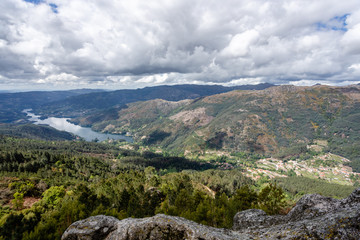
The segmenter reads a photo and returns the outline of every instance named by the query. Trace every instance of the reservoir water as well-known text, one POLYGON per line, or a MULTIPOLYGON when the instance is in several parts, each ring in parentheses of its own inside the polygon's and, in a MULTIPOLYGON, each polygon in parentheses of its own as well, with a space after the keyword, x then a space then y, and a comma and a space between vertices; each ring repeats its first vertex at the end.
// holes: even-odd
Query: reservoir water
POLYGON ((58 130, 70 132, 83 138, 87 141, 91 141, 96 139, 100 141, 111 139, 118 140, 122 139, 128 142, 132 142, 133 141, 131 137, 123 135, 109 134, 96 132, 91 129, 92 128, 82 127, 69 122, 69 118, 60 118, 52 117, 44 119, 40 119, 41 116, 36 115, 30 112, 33 109, 26 109, 22 112, 26 113, 29 118, 29 120, 39 125, 41 124, 48 125, 58 130))

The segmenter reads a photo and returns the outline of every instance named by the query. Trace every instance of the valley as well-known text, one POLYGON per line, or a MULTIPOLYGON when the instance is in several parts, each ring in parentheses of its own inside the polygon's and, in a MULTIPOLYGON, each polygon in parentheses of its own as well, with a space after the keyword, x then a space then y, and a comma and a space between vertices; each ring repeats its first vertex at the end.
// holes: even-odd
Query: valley
POLYGON ((0 240, 137 240, 141 239, 174 240, 360 239, 360 0, 334 1, 322 0, 314 1, 290 0, 194 1, 174 0, 170 1, 120 0, 91 1, 81 0, 0 0, 0 240))
MULTIPOLYGON (((267 182, 278 178, 299 177, 325 181, 329 183, 351 186, 360 186, 360 173, 355 171, 350 167, 351 161, 339 155, 334 154, 330 152, 324 151, 327 146, 327 142, 323 140, 319 140, 313 145, 307 145, 308 152, 300 156, 284 159, 273 157, 267 157, 263 155, 241 153, 233 154, 223 151, 207 151, 203 154, 191 154, 189 151, 186 155, 188 159, 213 165, 215 168, 224 170, 241 169, 244 175, 256 181, 263 181, 267 182), (317 145, 320 143, 326 145, 317 145)), ((150 151, 162 154, 168 152, 160 148, 139 147, 140 151, 150 151)), ((134 149, 134 147, 124 142, 120 148, 127 149, 134 149)))
MULTIPOLYGON (((76 95, 64 95, 55 101, 49 101, 39 95, 40 99, 24 104, 25 98, 18 97, 19 104, 5 108, 12 114, 0 124, 0 235, 8 239, 59 239, 61 235, 72 222, 94 215, 103 214, 122 219, 130 217, 149 217, 159 213, 183 217, 199 223, 215 227, 231 228, 235 213, 252 208, 264 210, 268 214, 286 214, 299 198, 308 193, 320 193, 325 196, 339 198, 347 196, 360 185, 360 157, 358 148, 360 141, 360 86, 334 87, 317 85, 310 87, 280 86, 269 86, 265 84, 258 90, 220 88, 216 86, 204 89, 186 85, 157 87, 130 91, 97 91, 76 95), (89 139, 85 141, 73 134, 46 125, 51 119, 64 120, 60 125, 70 125, 76 128, 90 127, 99 134, 125 134, 131 136, 133 141, 105 138, 98 142, 89 139), (22 105, 33 108, 32 118, 27 117, 20 109, 22 105), (23 223, 14 228, 14 221, 23 223), (28 123, 35 120, 39 125, 28 123)), ((16 99, 12 96, 4 102, 16 99)))
POLYGON ((69 118, 60 118, 52 117, 43 119, 39 116, 32 113, 31 112, 32 109, 26 109, 22 111, 27 114, 28 120, 32 122, 37 125, 47 125, 56 129, 60 131, 65 131, 75 135, 79 139, 83 139, 87 141, 103 141, 109 139, 118 140, 122 140, 132 142, 132 138, 124 135, 116 134, 118 135, 112 134, 95 132, 89 128, 79 126, 69 122, 69 118))

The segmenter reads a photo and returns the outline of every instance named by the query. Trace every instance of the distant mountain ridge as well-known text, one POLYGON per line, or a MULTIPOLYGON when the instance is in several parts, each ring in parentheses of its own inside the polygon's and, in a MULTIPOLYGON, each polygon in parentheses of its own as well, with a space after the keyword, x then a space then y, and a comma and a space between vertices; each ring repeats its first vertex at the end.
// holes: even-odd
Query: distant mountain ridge
POLYGON ((107 115, 117 109, 120 109, 127 106, 125 104, 138 101, 144 101, 159 98, 174 101, 186 99, 191 99, 231 91, 235 89, 265 89, 274 85, 266 83, 255 85, 246 85, 230 87, 226 87, 218 85, 180 85, 148 87, 140 89, 128 90, 130 89, 111 91, 96 89, 80 89, 61 91, 40 91, 18 92, 0 92, 0 123, 26 123, 26 116, 21 110, 30 108, 44 117, 48 116, 65 117, 78 117, 91 113, 104 111, 106 113, 98 113, 98 115, 107 115))
POLYGON ((4 93, 0 93, 0 123, 7 123, 16 121, 20 119, 24 119, 25 114, 21 112, 23 109, 30 108, 35 108, 47 103, 55 101, 59 101, 66 98, 86 93, 104 91, 97 89, 75 89, 77 90, 59 91, 32 91, 26 92, 4 93))
POLYGON ((68 98, 42 105, 35 109, 36 112, 41 115, 76 117, 96 111, 101 111, 110 108, 121 108, 126 107, 125 104, 139 101, 143 101, 155 99, 162 99, 170 101, 177 101, 187 99, 192 99, 231 91, 239 89, 248 90, 265 89, 275 85, 267 83, 255 85, 246 85, 230 87, 227 87, 219 85, 193 85, 189 84, 181 85, 167 85, 151 87, 147 87, 139 89, 128 89, 112 91, 91 93, 68 97, 68 98))

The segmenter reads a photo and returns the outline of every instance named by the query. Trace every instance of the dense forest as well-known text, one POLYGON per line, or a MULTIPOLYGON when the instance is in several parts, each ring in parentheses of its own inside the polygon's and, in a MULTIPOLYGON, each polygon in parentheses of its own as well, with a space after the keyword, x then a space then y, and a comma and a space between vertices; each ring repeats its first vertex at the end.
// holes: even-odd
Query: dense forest
MULTIPOLYGON (((158 213, 181 216, 209 226, 230 228, 236 212, 251 208, 259 208, 270 214, 283 214, 287 212, 295 196, 301 193, 310 192, 323 182, 314 183, 313 189, 302 189, 297 185, 305 179, 294 179, 290 182, 274 181, 255 181, 244 176, 241 168, 229 170, 218 169, 216 164, 194 161, 185 158, 143 150, 131 150, 121 148, 122 142, 112 141, 104 143, 77 141, 47 141, 4 136, 0 136, 0 186, 1 190, 0 201, 0 235, 2 239, 59 239, 65 229, 74 221, 98 214, 110 215, 119 218, 152 216, 158 213), (284 187, 285 191, 280 186, 284 187)), ((338 198, 349 194, 354 188, 348 187, 336 193, 338 198)), ((323 193, 333 194, 338 186, 329 183, 323 193)))

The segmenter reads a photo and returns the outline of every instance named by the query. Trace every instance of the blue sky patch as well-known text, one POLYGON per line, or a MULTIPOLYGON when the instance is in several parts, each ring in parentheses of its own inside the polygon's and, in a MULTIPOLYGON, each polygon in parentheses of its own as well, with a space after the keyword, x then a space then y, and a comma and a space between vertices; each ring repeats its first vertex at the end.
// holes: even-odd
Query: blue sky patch
POLYGON ((38 4, 42 3, 44 1, 42 0, 24 0, 25 2, 29 2, 37 5, 38 4))
MULTIPOLYGON (((46 2, 43 0, 23 0, 26 2, 32 3, 36 5, 46 2)), ((49 5, 51 9, 54 13, 58 13, 58 9, 57 11, 58 6, 56 4, 52 3, 49 4, 49 5)))
POLYGON ((51 9, 54 13, 58 13, 58 9, 57 11, 58 6, 56 5, 57 4, 51 3, 48 5, 52 8, 51 9))
POLYGON ((320 22, 316 24, 318 30, 329 30, 338 31, 342 31, 346 32, 348 30, 346 21, 347 17, 351 14, 344 14, 346 15, 338 16, 337 16, 331 19, 327 22, 320 22))

